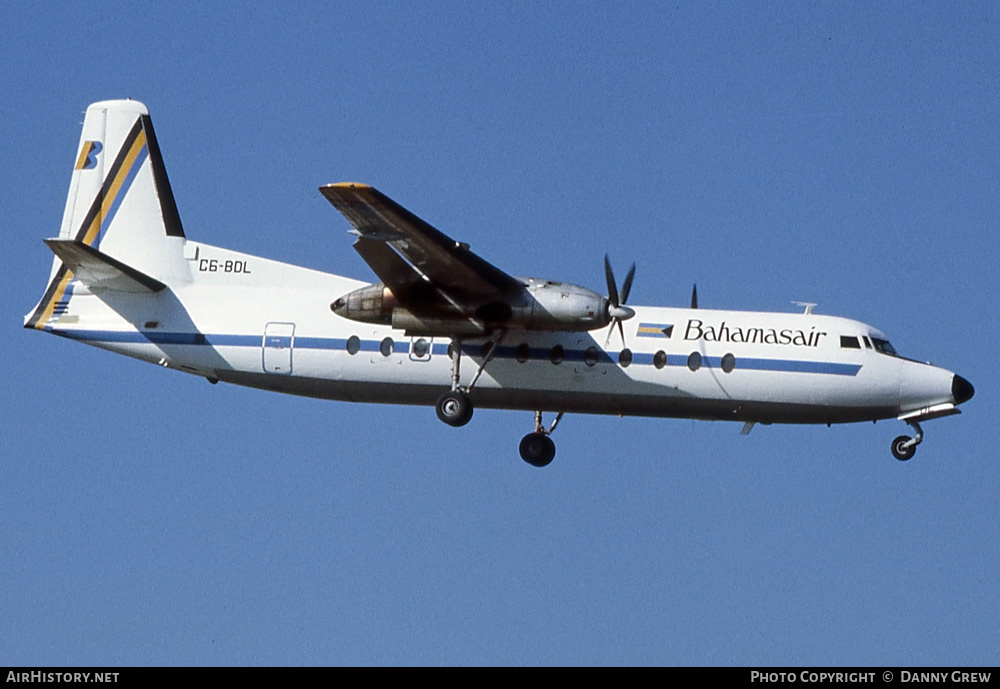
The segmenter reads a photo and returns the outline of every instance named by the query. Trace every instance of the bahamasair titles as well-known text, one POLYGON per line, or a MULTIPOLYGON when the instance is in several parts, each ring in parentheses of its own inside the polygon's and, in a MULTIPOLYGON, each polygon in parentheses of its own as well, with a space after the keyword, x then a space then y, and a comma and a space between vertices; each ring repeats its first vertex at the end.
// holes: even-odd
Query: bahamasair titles
POLYGON ((454 427, 469 423, 475 407, 532 411, 534 422, 520 444, 520 456, 533 466, 546 466, 556 454, 551 434, 565 413, 628 415, 737 421, 746 433, 757 423, 827 424, 895 419, 910 425, 915 435, 894 438, 890 451, 899 460, 910 459, 923 439, 922 422, 954 414, 975 393, 970 382, 950 371, 900 356, 882 332, 861 322, 813 313, 812 306, 792 313, 744 312, 699 309, 694 291, 689 309, 628 305, 635 265, 619 286, 605 256, 605 294, 551 279, 510 276, 367 184, 335 183, 319 189, 350 224, 354 248, 378 278, 373 284, 195 242, 185 235, 148 110, 136 100, 93 103, 87 110, 59 236, 44 241, 55 255, 42 301, 26 316, 24 325, 218 382, 332 400, 435 406, 438 419, 454 427), (555 414, 547 426, 543 413, 555 414))

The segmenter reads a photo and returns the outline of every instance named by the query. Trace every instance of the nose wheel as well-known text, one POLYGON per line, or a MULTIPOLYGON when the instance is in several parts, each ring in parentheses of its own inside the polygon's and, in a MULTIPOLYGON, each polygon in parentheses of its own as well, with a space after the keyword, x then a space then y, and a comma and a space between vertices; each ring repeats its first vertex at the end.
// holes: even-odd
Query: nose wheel
POLYGON ((895 438, 892 444, 891 449, 892 454, 897 460, 906 461, 913 457, 916 451, 916 446, 913 442, 913 439, 908 436, 903 435, 895 438))

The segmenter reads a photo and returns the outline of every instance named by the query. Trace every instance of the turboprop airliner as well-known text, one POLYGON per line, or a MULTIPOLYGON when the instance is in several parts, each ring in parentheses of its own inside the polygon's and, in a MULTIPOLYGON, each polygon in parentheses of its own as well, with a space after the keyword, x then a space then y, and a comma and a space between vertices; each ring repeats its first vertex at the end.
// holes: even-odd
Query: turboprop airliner
POLYGON ((892 440, 891 454, 908 461, 924 438, 920 423, 953 414, 975 393, 971 383, 950 371, 900 356, 882 332, 859 321, 815 314, 810 304, 799 312, 777 313, 698 309, 695 291, 689 309, 627 305, 635 273, 634 264, 619 288, 610 261, 605 257, 606 294, 550 279, 510 276, 367 184, 330 183, 319 190, 350 223, 355 248, 379 281, 370 283, 194 242, 185 234, 147 108, 135 100, 93 103, 87 110, 59 236, 43 241, 55 253, 47 288, 23 325, 218 382, 332 400, 434 406, 441 421, 455 427, 469 422, 476 407, 532 411, 534 426, 520 443, 520 456, 531 465, 546 466, 556 454, 551 434, 565 413, 627 415, 737 421, 746 433, 757 423, 827 424, 898 419, 915 431, 892 440), (549 426, 543 424, 543 412, 556 415, 549 426))

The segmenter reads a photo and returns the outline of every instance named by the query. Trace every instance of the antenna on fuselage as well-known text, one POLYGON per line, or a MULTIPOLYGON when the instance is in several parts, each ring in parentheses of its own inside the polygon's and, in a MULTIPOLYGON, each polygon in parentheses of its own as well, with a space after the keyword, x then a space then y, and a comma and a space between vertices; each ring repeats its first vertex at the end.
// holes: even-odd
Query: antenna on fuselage
POLYGON ((804 302, 796 301, 791 302, 796 305, 804 308, 803 315, 809 315, 813 313, 814 307, 818 305, 815 303, 804 302))

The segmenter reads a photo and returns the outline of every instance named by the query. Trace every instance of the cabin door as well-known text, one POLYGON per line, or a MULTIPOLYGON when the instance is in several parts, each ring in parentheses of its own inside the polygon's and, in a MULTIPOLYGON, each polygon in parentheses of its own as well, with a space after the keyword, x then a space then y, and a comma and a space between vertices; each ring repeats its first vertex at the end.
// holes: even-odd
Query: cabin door
POLYGON ((271 322, 266 325, 263 338, 262 353, 263 370, 268 373, 287 375, 292 374, 292 359, 295 323, 277 322, 271 322))

